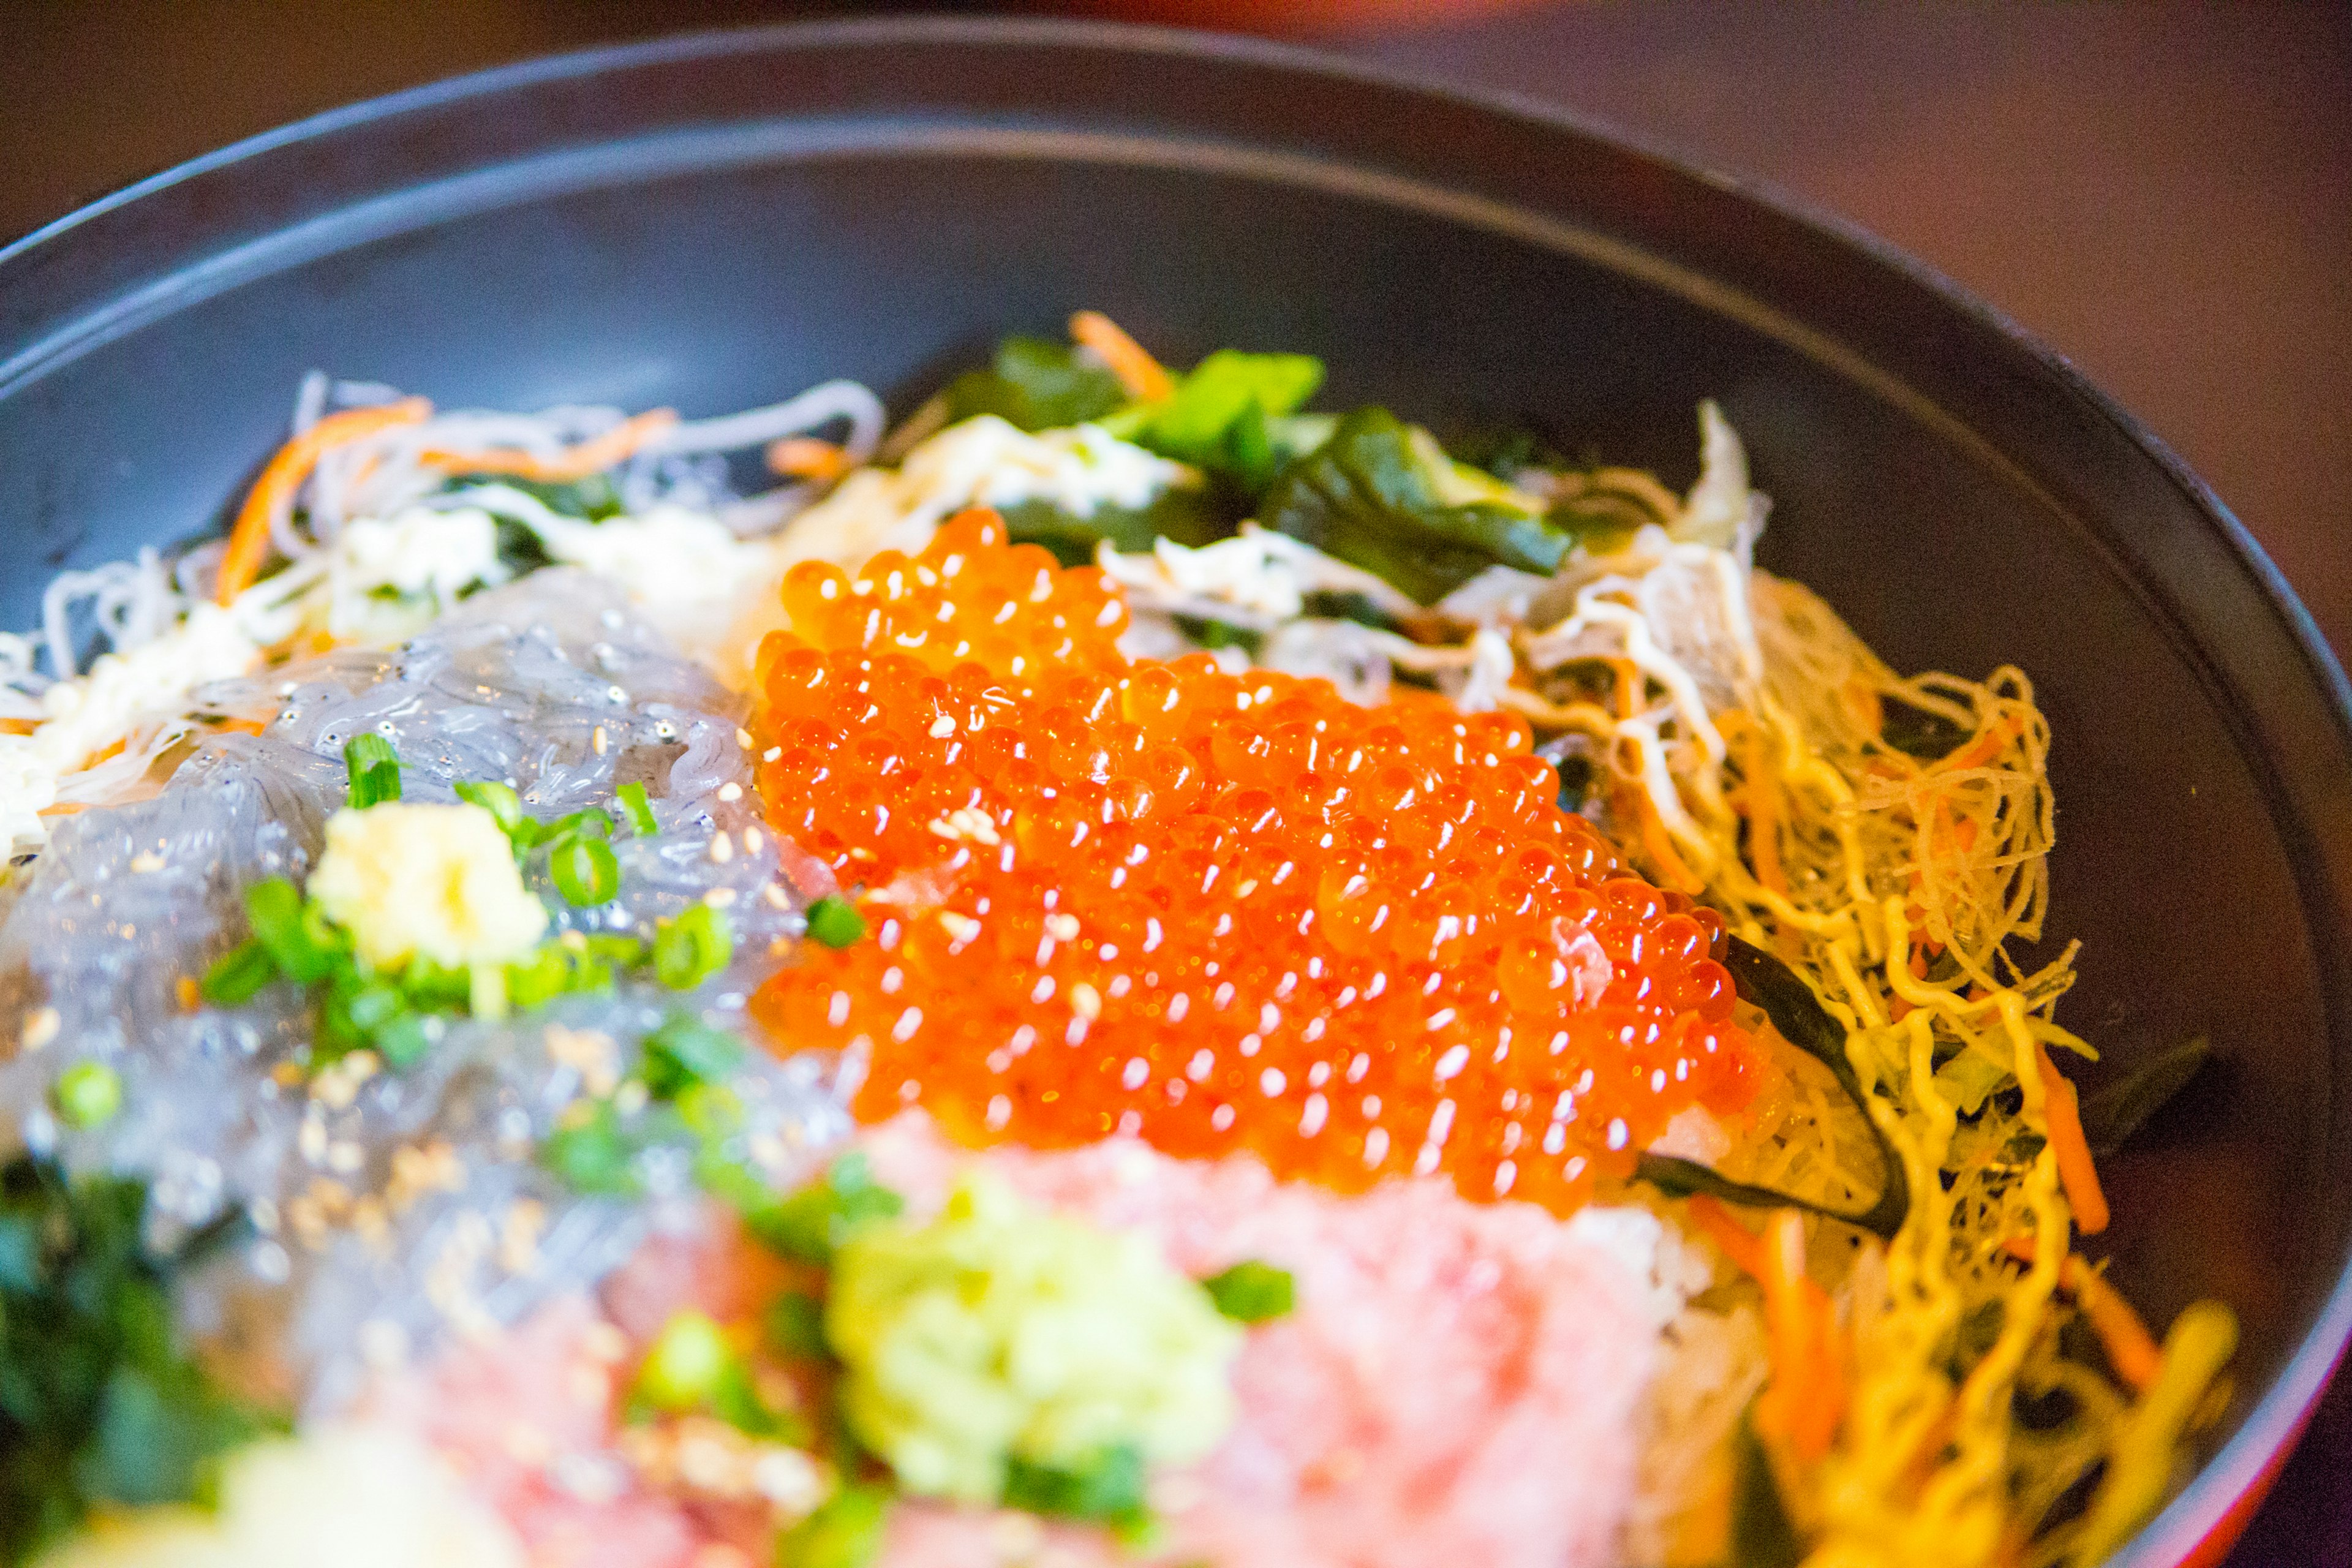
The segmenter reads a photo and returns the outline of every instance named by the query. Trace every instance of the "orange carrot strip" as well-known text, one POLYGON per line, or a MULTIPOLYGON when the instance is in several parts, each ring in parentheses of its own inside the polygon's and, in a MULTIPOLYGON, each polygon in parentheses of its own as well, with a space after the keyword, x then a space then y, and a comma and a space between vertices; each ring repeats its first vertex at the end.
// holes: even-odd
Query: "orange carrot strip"
POLYGON ((1122 329, 1103 313, 1083 310, 1072 315, 1068 325, 1074 342, 1096 353, 1115 374, 1129 395, 1139 401, 1155 402, 1173 395, 1174 377, 1122 329))
POLYGON ((1827 1452, 1843 1415, 1846 1396, 1834 1306, 1826 1292, 1805 1275, 1801 1215, 1793 1208, 1776 1211, 1764 1236, 1747 1231, 1719 1201, 1701 1194, 1687 1201, 1687 1211, 1722 1251, 1763 1287, 1774 1376, 1759 1414, 1769 1429, 1787 1439, 1804 1460, 1816 1460, 1827 1452))
POLYGON ((390 405, 348 410, 328 415, 284 445, 270 459, 246 499, 232 527, 216 577, 215 601, 226 607, 252 584, 267 557, 273 517, 292 500, 325 452, 389 427, 420 422, 432 413, 428 400, 409 397, 390 405))
POLYGON ((420 454, 419 462, 453 473, 501 475, 552 484, 572 483, 617 465, 678 422, 677 412, 665 408, 640 414, 548 459, 520 449, 497 448, 470 454, 430 448, 420 454))
POLYGON ((1761 1238, 1740 1224, 1720 1200, 1702 1194, 1691 1197, 1685 1205, 1690 1215, 1732 1262, 1745 1273, 1760 1279, 1764 1268, 1761 1238))
MULTIPOLYGON (((2129 1301, 2078 1255, 2070 1253, 2063 1260, 2059 1278, 2060 1288, 2074 1295, 2085 1321, 2099 1339, 2109 1363, 2118 1375, 2136 1391, 2145 1391, 2161 1371, 2162 1349, 2129 1301)), ((2002 1245, 2009 1256, 2029 1265, 2034 1260, 2035 1246, 2031 1237, 2014 1236, 2002 1245)))
POLYGON ((1777 1210, 1764 1239, 1762 1284, 1774 1363, 1772 1416, 1801 1459, 1813 1462, 1828 1451, 1844 1411, 1843 1368, 1837 1350, 1834 1309, 1826 1293, 1805 1275, 1801 1215, 1794 1209, 1777 1210))
POLYGON ((1640 821, 1643 846, 1666 884, 1681 891, 1694 895, 1703 890, 1704 883, 1685 864, 1674 847, 1664 820, 1643 790, 1632 789, 1633 807, 1640 821))
POLYGON ((1764 887, 1786 897, 1788 889, 1778 842, 1777 810, 1779 803, 1778 782, 1769 770, 1769 739, 1759 728, 1750 730, 1746 738, 1747 781, 1744 792, 1749 822, 1749 851, 1757 879, 1764 887))
POLYGON ((1990 763, 2021 730, 2021 722, 2013 716, 2004 719, 1982 732, 1972 742, 1936 763, 1930 771, 1949 772, 1980 767, 1990 763))
POLYGON ((765 458, 772 471, 789 477, 820 479, 835 479, 854 465, 845 448, 819 438, 797 436, 781 438, 766 448, 765 458))
POLYGON ((2103 1277, 2070 1256, 2069 1262, 2078 1264, 2074 1283, 2077 1300, 2087 1321, 2098 1336, 2109 1362, 2119 1376, 2136 1391, 2144 1391, 2155 1383, 2162 1365, 2162 1350, 2137 1311, 2103 1277))
POLYGON ((2080 1119, 2078 1099, 2074 1086, 2058 1071, 2043 1045, 2037 1041, 2035 1050, 2045 1097, 2045 1112, 2051 1143, 2056 1157, 2060 1176, 2078 1228, 2085 1235, 2096 1235, 2108 1226, 2110 1213, 2080 1119))

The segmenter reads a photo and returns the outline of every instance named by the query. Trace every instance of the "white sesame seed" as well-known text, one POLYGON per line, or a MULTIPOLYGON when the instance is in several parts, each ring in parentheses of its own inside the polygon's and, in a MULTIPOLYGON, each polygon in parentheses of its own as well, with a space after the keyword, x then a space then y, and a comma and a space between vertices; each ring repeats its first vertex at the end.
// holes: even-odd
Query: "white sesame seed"
POLYGON ((1211 1121, 1213 1129, 1221 1132, 1230 1129, 1235 1119, 1235 1110, 1231 1105, 1218 1105, 1212 1113, 1211 1121))
POLYGON ((782 754, 782 749, 780 745, 770 748, 762 753, 762 762, 772 763, 780 759, 782 754))
POLYGON ((1630 1132, 1627 1123, 1622 1119, 1612 1119, 1608 1126, 1606 1137, 1608 1148, 1613 1151, 1621 1151, 1626 1146, 1630 1139, 1630 1132))
POLYGON ((737 889, 719 886, 708 890, 704 896, 703 901, 710 907, 723 909, 730 907, 737 901, 738 894, 737 889))
POLYGON ((592 750, 595 755, 602 756, 607 753, 609 747, 609 740, 606 729, 603 724, 596 725, 592 733, 592 750))
POLYGON ((1302 1136, 1311 1137, 1319 1132, 1328 1120, 1328 1105, 1325 1096, 1319 1093, 1309 1094, 1304 1107, 1298 1131, 1302 1136))
POLYGON ((132 857, 129 863, 129 869, 135 873, 147 874, 163 870, 168 863, 163 856, 152 851, 143 851, 132 857))
POLYGON ((713 863, 725 864, 733 858, 735 846, 729 834, 723 830, 713 835, 709 848, 709 858, 713 863))
POLYGON ((747 750, 752 747, 754 743, 753 738, 747 730, 739 728, 735 734, 739 746, 747 750))
POLYGON ((1007 1095, 998 1094, 991 1098, 986 1109, 986 1124, 990 1131, 1002 1131, 1009 1122, 1011 1111, 1011 1103, 1007 1095))
POLYGON ((893 1038, 900 1043, 904 1043, 911 1038, 920 1026, 923 1016, 919 1008, 910 1006, 902 1013, 892 1030, 893 1038))
POLYGON ((1277 1068, 1269 1067, 1261 1073, 1259 1086, 1263 1094, 1269 1098, 1279 1097, 1286 1086, 1286 1077, 1277 1068))
POLYGON ((1070 996, 1072 1009, 1079 1017, 1090 1022, 1099 1017, 1102 1006, 1100 994, 1092 984, 1080 981, 1072 987, 1070 996))
POLYGON ((1205 1047, 1196 1050, 1187 1066, 1186 1076, 1194 1083, 1204 1082, 1215 1066, 1213 1053, 1205 1047))
POLYGON ((1056 941, 1066 942, 1074 942, 1077 939, 1080 928, 1076 918, 1065 912, 1047 915, 1043 921, 1044 929, 1056 941))
POLYGON ((1386 1160, 1390 1146, 1390 1138, 1385 1129, 1375 1127, 1367 1134, 1364 1153, 1364 1163, 1368 1168, 1377 1167, 1386 1160))
POLYGON ((1143 1057, 1134 1057, 1126 1063, 1122 1071, 1121 1081, 1123 1088, 1131 1092, 1141 1089, 1148 1080, 1150 1072, 1149 1063, 1143 1057))
POLYGON ((717 793, 717 798, 722 802, 730 803, 740 799, 743 792, 740 784, 730 781, 722 784, 717 793))
POLYGON ((1435 1065, 1434 1075, 1436 1081, 1443 1083, 1459 1075, 1466 1066, 1469 1057, 1467 1046, 1456 1044, 1444 1052, 1435 1065))

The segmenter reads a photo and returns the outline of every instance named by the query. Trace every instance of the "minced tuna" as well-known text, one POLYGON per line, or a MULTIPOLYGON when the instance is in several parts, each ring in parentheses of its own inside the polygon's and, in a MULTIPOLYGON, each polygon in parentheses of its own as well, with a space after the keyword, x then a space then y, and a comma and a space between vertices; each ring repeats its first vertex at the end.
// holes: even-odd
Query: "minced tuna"
MULTIPOLYGON (((1252 1331, 1234 1370, 1237 1424, 1206 1461, 1156 1478, 1152 1501, 1163 1525, 1145 1561, 1241 1567, 1421 1568, 1439 1562, 1553 1568, 1612 1563, 1635 1478, 1638 1417, 1675 1294, 1656 1283, 1660 1227, 1639 1211, 1591 1209, 1565 1223, 1531 1205, 1468 1204, 1440 1180, 1394 1182, 1356 1197, 1276 1181, 1246 1156, 1208 1163, 1169 1159, 1129 1139, 1058 1153, 1001 1149, 978 1156, 945 1144, 917 1114, 862 1135, 877 1177, 927 1210, 975 1160, 1023 1196, 1106 1227, 1148 1234, 1180 1270, 1203 1278, 1246 1258, 1274 1263, 1295 1276, 1296 1310, 1252 1331)), ((754 1506, 682 1500, 647 1488, 621 1455, 615 1381, 674 1310, 692 1304, 723 1320, 749 1315, 774 1288, 772 1268, 719 1218, 656 1240, 589 1301, 559 1302, 499 1342, 467 1348, 379 1393, 374 1412, 417 1426, 519 1530, 541 1568, 729 1568, 765 1560, 754 1506)), ((1041 1523, 1026 1515, 906 1503, 895 1510, 881 1563, 930 1568, 1135 1561, 1099 1532, 1041 1523)))

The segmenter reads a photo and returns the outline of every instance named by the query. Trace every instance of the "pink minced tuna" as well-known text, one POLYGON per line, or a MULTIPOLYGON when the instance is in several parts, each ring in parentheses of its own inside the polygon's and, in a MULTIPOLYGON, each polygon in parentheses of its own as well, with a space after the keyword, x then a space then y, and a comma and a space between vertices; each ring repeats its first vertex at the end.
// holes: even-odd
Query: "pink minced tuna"
MULTIPOLYGON (((1194 1469, 1160 1479, 1153 1498, 1167 1527, 1151 1560, 1232 1568, 1575 1567, 1610 1563, 1634 1481, 1636 1414, 1657 1353, 1651 1286, 1605 1226, 1557 1220, 1529 1205, 1470 1205, 1441 1181, 1394 1183, 1353 1198, 1274 1180, 1246 1157, 1209 1163, 1171 1160, 1129 1140, 1049 1154, 1002 1149, 978 1157, 943 1144, 916 1115, 865 1135, 877 1175, 924 1209, 942 1198, 957 1170, 977 1158, 1022 1194, 1109 1226, 1150 1234, 1179 1269, 1202 1277, 1249 1258, 1287 1268, 1297 1281, 1297 1310, 1251 1331, 1234 1371, 1240 1416, 1224 1444, 1194 1469)), ((698 1241, 656 1243, 606 1286, 599 1311, 555 1307, 506 1342, 448 1360, 395 1403, 508 1513, 544 1568, 721 1568, 765 1560, 743 1517, 692 1509, 635 1489, 604 1449, 612 1412, 593 1399, 618 1335, 642 1343, 677 1305, 698 1304, 723 1318, 755 1307, 761 1271, 721 1228, 698 1241)), ((1040 1529, 1020 1517, 908 1506, 898 1510, 883 1561, 898 1568, 987 1568, 1131 1562, 1094 1532, 1040 1529)))

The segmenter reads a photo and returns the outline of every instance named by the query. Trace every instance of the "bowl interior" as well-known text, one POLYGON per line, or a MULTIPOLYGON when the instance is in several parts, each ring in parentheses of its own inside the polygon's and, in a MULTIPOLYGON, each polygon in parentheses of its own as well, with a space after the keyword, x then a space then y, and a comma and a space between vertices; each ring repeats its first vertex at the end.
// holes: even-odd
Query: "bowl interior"
POLYGON ((1699 398, 1722 401, 1776 504, 1761 560, 1821 592, 1896 668, 2027 671, 2053 721, 2060 815, 2052 936, 2084 939, 2081 986, 2060 1017, 2106 1052, 2092 1082, 2190 1034, 2208 1034, 2224 1059, 2109 1166, 2116 1275, 2158 1325, 2198 1295, 2233 1302, 2245 1330, 2225 1455, 2141 1545, 2148 1562, 2175 1558, 2275 1447, 2339 1341, 2348 1149, 2332 1077, 2347 1047, 2341 931, 2347 756, 2334 674, 2239 536, 2113 412, 1990 320, 1862 247, 1600 137, 1251 48, 1089 28, 892 25, 659 45, 410 95, 205 163, 0 255, 0 512, 20 566, 0 588, 0 620, 30 624, 47 575, 213 527, 281 433, 296 383, 314 365, 473 406, 597 402, 716 414, 846 374, 908 402, 1009 328, 1051 331, 1074 305, 1099 307, 1179 361, 1221 345, 1307 350, 1329 362, 1331 405, 1374 399, 1439 426, 1527 420, 1610 460, 1693 477, 1699 398))

